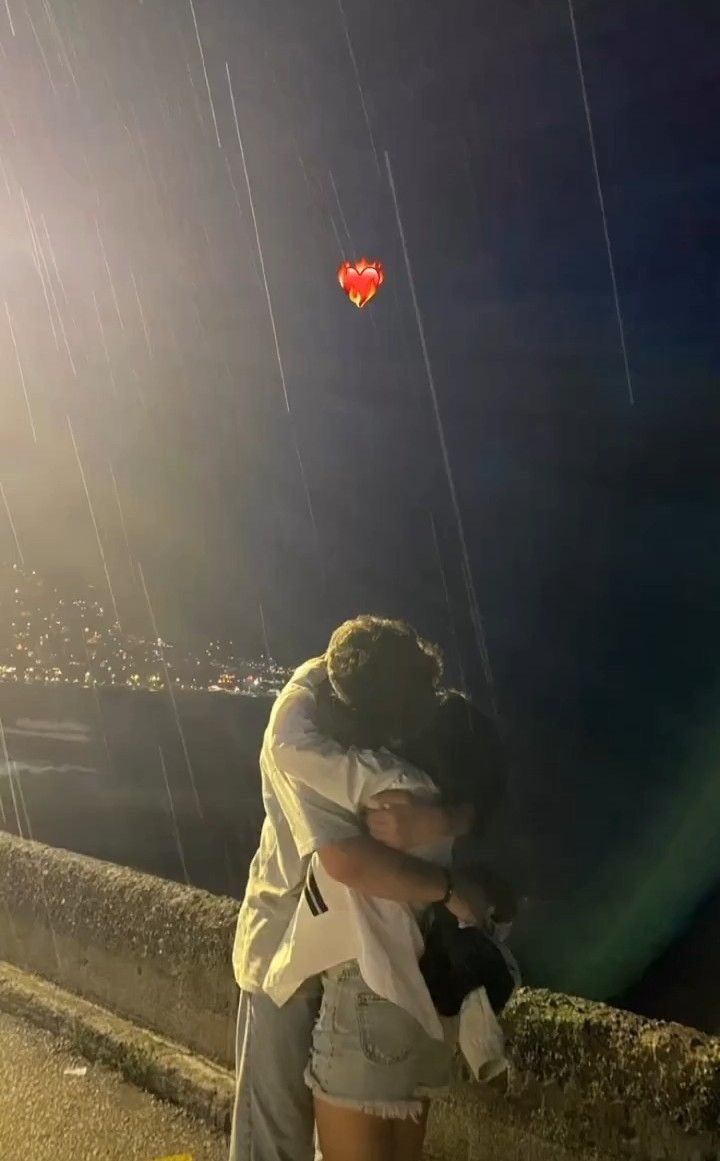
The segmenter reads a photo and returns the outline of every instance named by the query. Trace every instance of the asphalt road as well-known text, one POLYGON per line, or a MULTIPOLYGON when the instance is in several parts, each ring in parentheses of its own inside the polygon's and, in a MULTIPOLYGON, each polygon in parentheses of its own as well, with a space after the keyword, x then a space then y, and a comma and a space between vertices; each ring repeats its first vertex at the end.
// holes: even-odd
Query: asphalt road
POLYGON ((189 1117, 186 1113, 127 1084, 114 1072, 80 1058, 50 1035, 0 1012, 0 1158, 4 1161, 227 1161, 227 1144, 225 1139, 189 1117))

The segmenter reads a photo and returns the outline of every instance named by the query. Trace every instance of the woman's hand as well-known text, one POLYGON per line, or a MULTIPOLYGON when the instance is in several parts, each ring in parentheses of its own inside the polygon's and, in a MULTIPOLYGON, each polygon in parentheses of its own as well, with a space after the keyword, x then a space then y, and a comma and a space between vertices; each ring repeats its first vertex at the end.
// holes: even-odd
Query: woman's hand
POLYGON ((372 798, 366 817, 368 831, 374 839, 397 850, 408 851, 432 845, 453 835, 452 822, 447 811, 437 804, 414 796, 405 791, 386 791, 372 798))

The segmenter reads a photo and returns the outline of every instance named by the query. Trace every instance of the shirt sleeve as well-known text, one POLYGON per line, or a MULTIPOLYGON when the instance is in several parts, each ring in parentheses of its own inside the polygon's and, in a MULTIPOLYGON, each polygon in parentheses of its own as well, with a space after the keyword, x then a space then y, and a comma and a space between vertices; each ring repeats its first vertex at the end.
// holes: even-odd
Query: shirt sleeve
POLYGON ((319 731, 316 720, 316 702, 312 690, 291 686, 275 703, 264 744, 274 771, 274 787, 281 808, 291 827, 299 853, 305 856, 326 845, 348 840, 363 833, 359 814, 373 796, 385 790, 415 783, 422 777, 412 766, 385 750, 374 751, 345 747, 319 731))

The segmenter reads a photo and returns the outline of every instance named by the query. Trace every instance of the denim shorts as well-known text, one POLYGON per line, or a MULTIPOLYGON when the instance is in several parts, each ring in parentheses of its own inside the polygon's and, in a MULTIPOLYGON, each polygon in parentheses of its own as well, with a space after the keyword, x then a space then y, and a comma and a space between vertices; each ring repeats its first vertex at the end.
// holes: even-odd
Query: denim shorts
POLYGON ((445 1041, 434 1040, 411 1015, 370 990, 360 975, 357 962, 349 962, 323 975, 323 998, 320 1013, 314 1029, 311 1059, 306 1074, 306 1082, 316 1097, 338 1106, 356 1109, 385 1118, 419 1118, 427 1100, 446 1095, 449 1090, 458 1025, 457 1019, 441 1021, 445 1032, 445 1041))

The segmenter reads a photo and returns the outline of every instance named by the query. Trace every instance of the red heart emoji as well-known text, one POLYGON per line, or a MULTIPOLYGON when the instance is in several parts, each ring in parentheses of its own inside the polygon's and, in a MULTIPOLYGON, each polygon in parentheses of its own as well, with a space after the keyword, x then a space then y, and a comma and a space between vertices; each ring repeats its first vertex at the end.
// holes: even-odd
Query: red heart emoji
POLYGON ((363 307, 374 297, 384 280, 384 273, 382 265, 379 261, 369 262, 364 258, 357 263, 343 262, 338 271, 338 282, 348 296, 351 302, 359 308, 363 307))

